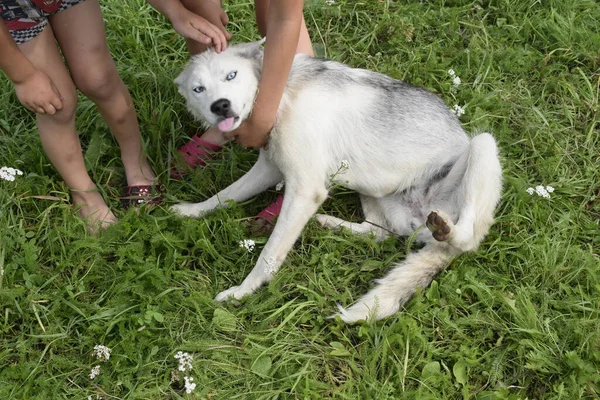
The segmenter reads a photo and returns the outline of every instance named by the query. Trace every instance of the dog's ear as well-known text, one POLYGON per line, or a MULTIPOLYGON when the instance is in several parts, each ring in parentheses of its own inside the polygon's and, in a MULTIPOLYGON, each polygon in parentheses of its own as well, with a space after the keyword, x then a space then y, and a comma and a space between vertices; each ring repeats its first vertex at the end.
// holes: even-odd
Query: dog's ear
POLYGON ((235 47, 239 55, 245 58, 252 59, 256 59, 260 60, 263 56, 263 51, 261 47, 266 41, 266 37, 258 41, 250 42, 249 43, 237 44, 235 47))
POLYGON ((187 72, 188 68, 186 68, 175 78, 174 82, 177 86, 178 87, 178 91, 182 96, 184 93, 184 88, 183 86, 187 79, 188 74, 187 72))

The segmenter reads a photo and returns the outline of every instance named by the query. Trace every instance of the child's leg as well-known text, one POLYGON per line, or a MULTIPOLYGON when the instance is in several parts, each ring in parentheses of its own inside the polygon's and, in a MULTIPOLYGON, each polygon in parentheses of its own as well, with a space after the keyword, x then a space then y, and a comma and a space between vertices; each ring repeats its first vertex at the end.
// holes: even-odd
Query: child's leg
MULTIPOLYGON (((255 9, 257 25, 260 34, 263 38, 267 35, 269 8, 270 0, 255 0, 255 9)), ((303 17, 299 40, 296 51, 297 54, 306 54, 312 56, 314 56, 311 40, 308 32, 304 18, 303 17)))
POLYGON ((87 0, 49 18, 53 31, 68 64, 73 81, 79 90, 94 102, 114 135, 120 147, 128 185, 148 185, 153 183, 155 177, 143 152, 139 127, 133 103, 129 93, 118 73, 107 46, 103 21, 100 8, 97 0, 87 0))
POLYGON ((63 109, 52 115, 43 115, 37 114, 37 124, 41 140, 47 155, 72 192, 72 199, 74 204, 82 207, 79 212, 83 218, 87 218, 92 230, 98 220, 104 225, 117 220, 104 201, 86 170, 78 135, 75 129, 75 115, 77 99, 75 87, 64 64, 56 46, 55 40, 51 27, 47 26, 42 33, 33 39, 19 46, 24 55, 39 69, 47 74, 56 86, 63 98, 63 109))

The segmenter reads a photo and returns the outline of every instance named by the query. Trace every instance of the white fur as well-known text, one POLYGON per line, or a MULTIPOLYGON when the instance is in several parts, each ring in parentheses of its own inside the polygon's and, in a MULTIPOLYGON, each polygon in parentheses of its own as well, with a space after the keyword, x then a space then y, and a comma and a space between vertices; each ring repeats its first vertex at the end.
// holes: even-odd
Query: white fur
MULTIPOLYGON (((451 229, 445 238, 436 241, 431 233, 437 229, 435 222, 427 225, 432 230, 421 229, 416 238, 426 246, 399 263, 365 295, 349 308, 339 307, 339 316, 348 323, 371 318, 380 319, 393 314, 415 293, 417 287, 423 288, 460 253, 476 249, 492 225, 501 190, 501 170, 495 140, 487 132, 469 139, 452 113, 432 94, 370 71, 349 68, 342 64, 297 55, 267 148, 261 149, 258 161, 246 175, 216 195, 201 203, 176 205, 172 208, 181 215, 199 217, 225 205, 225 200, 244 201, 285 179, 285 199, 277 223, 254 268, 241 284, 218 294, 215 300, 239 299, 253 293, 276 273, 304 227, 326 198, 332 182, 360 192, 365 219, 361 224, 347 222, 335 217, 318 214, 317 219, 321 225, 336 229, 343 226, 358 234, 373 234, 381 240, 391 234, 408 235, 436 215, 451 229), (446 164, 450 166, 442 177, 435 179, 446 164)), ((255 43, 232 47, 220 54, 208 51, 193 59, 176 81, 192 113, 214 125, 219 121, 210 111, 211 102, 224 98, 229 99, 240 121, 248 117, 257 88, 262 54, 255 43), (234 81, 223 81, 223 76, 233 70, 238 72, 234 81), (201 83, 207 90, 198 96, 192 89, 201 83)))

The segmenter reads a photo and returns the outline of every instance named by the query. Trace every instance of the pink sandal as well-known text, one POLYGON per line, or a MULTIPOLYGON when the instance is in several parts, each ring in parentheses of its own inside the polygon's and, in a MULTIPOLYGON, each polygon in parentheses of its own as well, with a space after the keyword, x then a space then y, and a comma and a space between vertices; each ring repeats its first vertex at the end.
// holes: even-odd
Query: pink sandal
POLYGON ((256 217, 249 221, 250 229, 255 233, 270 233, 272 230, 279 215, 281 211, 282 206, 284 197, 283 194, 279 194, 274 202, 273 202, 257 215, 256 217))
MULTIPOLYGON (((214 153, 221 150, 222 146, 201 139, 200 134, 195 134, 186 144, 177 150, 182 156, 189 168, 192 169, 198 166, 206 165, 206 160, 214 157, 214 153)), ((175 179, 181 178, 180 171, 173 165, 172 170, 171 177, 175 179)))

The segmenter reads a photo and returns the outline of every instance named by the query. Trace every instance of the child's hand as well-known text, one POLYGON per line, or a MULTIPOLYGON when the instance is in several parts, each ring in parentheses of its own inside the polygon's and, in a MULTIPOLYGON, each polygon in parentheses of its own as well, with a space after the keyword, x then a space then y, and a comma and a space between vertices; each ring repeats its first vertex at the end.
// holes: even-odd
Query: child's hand
POLYGON ((260 113, 255 110, 250 117, 243 122, 236 130, 230 132, 224 133, 224 137, 228 139, 234 138, 241 145, 249 147, 264 147, 268 141, 269 134, 275 122, 275 115, 271 116, 266 113, 260 113))
POLYGON ((28 109, 39 114, 46 114, 53 115, 59 110, 63 109, 63 98, 49 76, 40 70, 36 70, 33 73, 22 81, 14 83, 16 93, 20 102, 28 109))
MULTIPOLYGON (((171 20, 174 30, 182 36, 189 39, 197 41, 201 43, 208 44, 213 43, 217 52, 225 50, 227 46, 227 39, 231 38, 231 34, 224 30, 220 29, 211 23, 206 19, 182 7, 179 12, 172 16, 171 20)), ((218 19, 225 23, 223 25, 227 23, 227 16, 221 11, 224 16, 218 19)))

